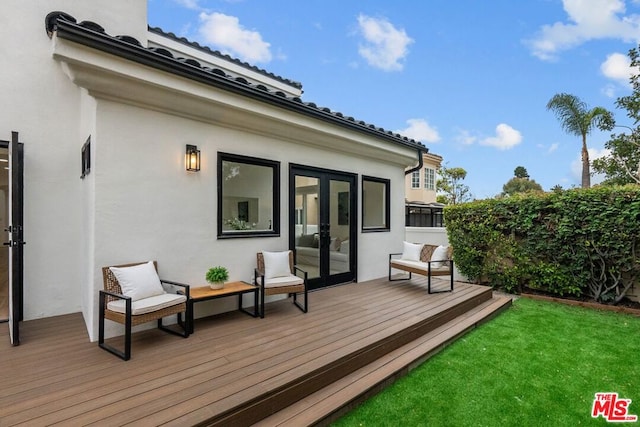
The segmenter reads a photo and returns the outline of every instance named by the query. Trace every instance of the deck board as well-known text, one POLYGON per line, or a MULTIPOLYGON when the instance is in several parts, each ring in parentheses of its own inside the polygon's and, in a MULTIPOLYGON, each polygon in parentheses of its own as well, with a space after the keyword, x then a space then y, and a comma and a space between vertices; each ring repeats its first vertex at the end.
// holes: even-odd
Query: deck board
MULTIPOLYGON (((98 348, 97 343, 90 343, 80 313, 22 323, 21 330, 22 344, 16 347, 9 346, 7 330, 0 330, 0 377, 4 379, 0 392, 0 425, 80 425, 103 422, 112 425, 192 425, 216 419, 252 420, 256 414, 243 415, 235 412, 240 405, 263 411, 266 405, 285 405, 299 389, 308 394, 325 387, 326 378, 339 377, 363 364, 359 357, 376 358, 422 335, 431 325, 461 314, 488 292, 484 287, 458 283, 453 293, 426 294, 426 280, 417 278, 404 282, 389 282, 383 279, 328 288, 310 293, 309 313, 303 314, 287 300, 267 304, 265 319, 257 319, 235 312, 196 320, 195 333, 186 339, 151 330, 134 333, 132 345, 132 360, 125 362, 98 348), (265 401, 265 394, 273 395, 272 401, 265 401), (458 313, 456 307, 465 308, 458 313)), ((449 286, 445 279, 435 279, 435 286, 449 286)))

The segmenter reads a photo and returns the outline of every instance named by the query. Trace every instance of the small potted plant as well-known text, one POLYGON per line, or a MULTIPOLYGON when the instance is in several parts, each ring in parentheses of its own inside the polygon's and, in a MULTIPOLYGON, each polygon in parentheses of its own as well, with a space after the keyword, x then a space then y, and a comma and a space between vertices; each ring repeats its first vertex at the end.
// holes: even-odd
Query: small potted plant
POLYGON ((213 267, 208 270, 206 274, 206 279, 209 284, 211 289, 222 289, 224 286, 224 282, 228 280, 229 276, 228 271, 225 267, 217 266, 218 267, 213 267))

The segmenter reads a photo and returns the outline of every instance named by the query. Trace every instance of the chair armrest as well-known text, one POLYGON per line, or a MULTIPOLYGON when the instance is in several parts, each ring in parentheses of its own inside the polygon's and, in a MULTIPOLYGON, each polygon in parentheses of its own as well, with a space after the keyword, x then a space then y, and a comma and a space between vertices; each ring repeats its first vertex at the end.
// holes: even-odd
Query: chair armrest
POLYGON ((120 294, 114 292, 103 290, 99 290, 99 312, 103 314, 107 307, 106 300, 107 295, 114 298, 120 299, 125 301, 125 313, 128 319, 130 318, 132 310, 132 304, 133 302, 131 297, 120 294))
POLYGON ((403 254, 401 253, 390 253, 389 256, 389 261, 391 261, 393 255, 394 256, 400 256, 403 254))
POLYGON ((160 280, 161 283, 165 283, 170 285, 179 287, 184 288, 183 294, 188 298, 187 299, 190 297, 190 285, 185 284, 177 282, 161 279, 160 280))
POLYGON ((421 261, 423 262, 430 265, 433 263, 443 263, 443 266, 446 266, 453 270, 453 260, 451 259, 446 259, 444 260, 439 260, 425 261, 421 261))
POLYGON ((120 294, 113 292, 104 290, 100 290, 99 293, 101 294, 105 294, 116 298, 125 300, 130 299, 131 299, 131 297, 120 294))
POLYGON ((264 272, 263 272, 257 268, 255 268, 254 271, 254 285, 257 286, 261 286, 264 282, 264 272), (258 277, 262 278, 260 282, 258 282, 258 277))
POLYGON ((305 282, 307 281, 308 274, 307 271, 301 268, 296 265, 294 265, 294 274, 297 272, 303 273, 305 282))

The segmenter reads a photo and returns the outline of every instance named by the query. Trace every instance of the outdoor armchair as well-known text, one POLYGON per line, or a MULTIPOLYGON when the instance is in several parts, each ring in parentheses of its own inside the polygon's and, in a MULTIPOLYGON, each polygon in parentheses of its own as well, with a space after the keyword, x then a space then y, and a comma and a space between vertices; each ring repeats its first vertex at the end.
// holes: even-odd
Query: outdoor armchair
POLYGON ((99 346, 109 352, 125 360, 129 360, 131 356, 131 330, 133 326, 156 320, 158 329, 187 338, 190 330, 187 300, 189 299, 189 285, 159 279, 157 272, 157 261, 102 267, 104 290, 99 291, 99 346), (105 343, 104 318, 125 325, 124 352, 105 343), (178 314, 178 327, 182 330, 175 330, 164 326, 162 322, 163 317, 178 314), (185 313, 185 320, 182 322, 182 313, 185 313), (176 288, 180 288, 181 293, 176 293, 176 288))
POLYGON ((286 294, 293 297, 293 303, 306 314, 308 310, 308 299, 307 272, 294 265, 294 259, 293 252, 289 250, 281 252, 261 252, 257 253, 257 267, 254 272, 254 280, 256 285, 260 287, 260 316, 264 319, 264 304, 265 296, 280 294, 286 294), (298 292, 304 294, 304 305, 300 304, 297 299, 298 292))

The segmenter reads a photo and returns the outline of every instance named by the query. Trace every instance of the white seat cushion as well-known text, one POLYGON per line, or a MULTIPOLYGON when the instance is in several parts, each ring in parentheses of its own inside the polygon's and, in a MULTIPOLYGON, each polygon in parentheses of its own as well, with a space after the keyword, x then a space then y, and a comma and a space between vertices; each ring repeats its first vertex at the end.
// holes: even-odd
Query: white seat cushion
POLYGON ((304 280, 297 276, 289 274, 289 276, 272 278, 265 278, 265 288, 273 288, 291 286, 299 285, 304 284, 304 280))
POLYGON ((150 297, 164 294, 164 290, 162 286, 153 262, 149 261, 150 262, 128 267, 110 267, 110 269, 118 281, 124 295, 131 297, 133 301, 144 299, 150 297))
MULTIPOLYGON (((424 270, 425 274, 427 273, 428 269, 428 263, 423 262, 419 261, 415 261, 402 259, 392 259, 391 263, 392 267, 394 265, 404 266, 424 270)), ((449 271, 448 265, 440 267, 435 267, 432 262, 431 271, 435 272, 438 271, 449 271)))
MULTIPOLYGON (((165 293, 165 294, 154 296, 136 301, 132 301, 132 315, 139 315, 148 313, 173 306, 182 303, 186 301, 186 296, 182 295, 165 293)), ((112 301, 107 304, 107 308, 112 311, 122 313, 126 313, 126 307, 125 300, 118 300, 112 301)))

